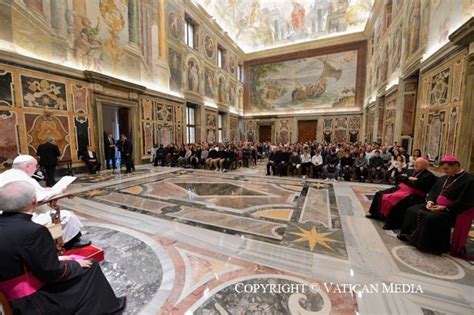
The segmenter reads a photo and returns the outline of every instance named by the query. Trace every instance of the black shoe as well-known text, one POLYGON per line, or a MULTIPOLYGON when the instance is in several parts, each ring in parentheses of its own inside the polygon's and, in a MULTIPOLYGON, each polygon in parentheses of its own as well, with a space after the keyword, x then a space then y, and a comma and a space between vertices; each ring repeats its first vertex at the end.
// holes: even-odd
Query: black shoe
POLYGON ((393 230, 396 228, 394 227, 386 224, 382 227, 383 229, 384 230, 393 230))
POLYGON ((369 214, 365 215, 366 218, 371 219, 377 220, 378 218, 378 217, 372 214, 369 214))
POLYGON ((80 248, 85 247, 91 245, 91 241, 79 240, 77 241, 72 244, 71 243, 71 248, 80 248))
POLYGON ((122 314, 124 311, 126 307, 127 303, 127 296, 117 297, 117 301, 119 305, 118 309, 113 312, 112 314, 122 314))
POLYGON ((397 235, 397 238, 402 241, 405 242, 409 242, 409 240, 406 235, 402 234, 398 234, 400 235, 397 235))

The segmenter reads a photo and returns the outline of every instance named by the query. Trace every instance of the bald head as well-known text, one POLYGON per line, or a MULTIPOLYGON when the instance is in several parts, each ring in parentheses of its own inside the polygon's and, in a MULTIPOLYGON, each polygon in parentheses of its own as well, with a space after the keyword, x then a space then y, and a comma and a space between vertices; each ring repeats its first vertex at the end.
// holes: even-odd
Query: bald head
POLYGON ((27 155, 20 155, 14 159, 12 167, 14 169, 20 170, 24 172, 30 177, 35 173, 37 166, 37 161, 33 156, 27 155))
POLYGON ((414 163, 414 167, 417 172, 425 170, 429 167, 429 163, 427 159, 423 158, 417 158, 414 163))
POLYGON ((15 181, 7 184, 0 188, 0 210, 7 212, 30 212, 34 207, 36 203, 36 192, 35 188, 32 184, 25 181, 15 181))

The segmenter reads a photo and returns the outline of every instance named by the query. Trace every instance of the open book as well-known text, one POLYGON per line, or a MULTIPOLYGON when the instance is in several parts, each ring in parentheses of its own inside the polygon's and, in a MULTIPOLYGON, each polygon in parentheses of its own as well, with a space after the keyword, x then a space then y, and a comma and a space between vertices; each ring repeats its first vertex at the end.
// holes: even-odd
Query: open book
POLYGON ((39 190, 37 189, 36 193, 38 203, 39 202, 45 201, 52 198, 57 195, 62 194, 65 189, 72 183, 77 179, 77 177, 71 176, 64 176, 50 189, 45 189, 39 190))

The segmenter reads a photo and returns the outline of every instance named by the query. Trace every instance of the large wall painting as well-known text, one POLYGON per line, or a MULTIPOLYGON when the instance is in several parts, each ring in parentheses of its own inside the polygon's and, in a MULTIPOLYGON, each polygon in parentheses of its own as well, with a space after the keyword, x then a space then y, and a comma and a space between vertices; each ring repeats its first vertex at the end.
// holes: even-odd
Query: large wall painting
POLYGON ((357 64, 357 50, 344 52, 272 63, 250 66, 249 99, 249 108, 245 110, 251 113, 277 111, 288 111, 312 109, 316 108, 355 107, 357 64))
POLYGON ((90 70, 120 77, 124 79, 135 79, 152 78, 154 73, 157 69, 150 56, 157 56, 159 48, 155 39, 150 34, 159 27, 158 8, 156 1, 120 0, 75 0, 71 1, 59 0, 30 0, 28 1, 8 1, 9 5, 3 17, 9 20, 11 31, 0 34, 0 40, 6 41, 14 52, 24 51, 34 58, 68 66, 73 68, 90 70), (130 45, 137 48, 130 50, 130 45))
POLYGON ((228 1, 218 0, 198 0, 199 4, 203 7, 242 49, 247 52, 312 40, 325 37, 363 30, 372 8, 373 0, 336 1, 332 0, 255 0, 251 1, 237 0, 228 1))

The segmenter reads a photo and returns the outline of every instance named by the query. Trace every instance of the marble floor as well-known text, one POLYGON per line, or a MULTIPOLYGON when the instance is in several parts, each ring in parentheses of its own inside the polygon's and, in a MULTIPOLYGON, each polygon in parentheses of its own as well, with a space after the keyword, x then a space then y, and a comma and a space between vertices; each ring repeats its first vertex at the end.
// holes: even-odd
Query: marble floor
MULTIPOLYGON (((371 197, 382 185, 322 181, 265 176, 261 163, 257 167, 226 173, 210 171, 140 166, 134 174, 114 174, 107 172, 93 176, 81 176, 69 189, 77 197, 62 201, 63 208, 75 211, 85 225, 84 234, 96 244, 104 248, 107 256, 101 266, 118 295, 126 294, 129 298, 127 314, 474 314, 474 265, 444 254, 440 257, 424 254, 398 241, 394 231, 384 231, 379 223, 365 218, 371 197)), ((474 249, 472 237, 468 245, 474 249)))

